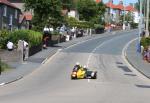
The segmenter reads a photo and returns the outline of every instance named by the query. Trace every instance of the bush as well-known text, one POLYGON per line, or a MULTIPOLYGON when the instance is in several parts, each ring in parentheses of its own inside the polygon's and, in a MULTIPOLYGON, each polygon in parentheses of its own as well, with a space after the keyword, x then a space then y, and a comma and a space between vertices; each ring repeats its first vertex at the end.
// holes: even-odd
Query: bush
POLYGON ((131 28, 136 29, 134 28, 138 28, 138 23, 133 23, 132 21, 131 26, 131 28))
POLYGON ((4 29, 0 31, 0 49, 4 49, 8 40, 9 32, 8 30, 4 29))
POLYGON ((150 37, 142 37, 141 40, 141 44, 144 48, 148 48, 146 47, 150 46, 150 37))
POLYGON ((95 32, 97 34, 103 33, 104 31, 104 26, 99 24, 94 24, 95 32))
POLYGON ((6 64, 1 61, 1 58, 0 60, 0 64, 1 68, 0 66, 1 72, 2 72, 9 69, 11 68, 6 64))
POLYGON ((75 18, 71 17, 67 18, 66 19, 67 24, 71 27, 84 28, 93 28, 93 24, 89 22, 85 21, 80 21, 75 18))
POLYGON ((42 34, 40 32, 36 32, 31 30, 19 30, 11 32, 9 36, 9 40, 11 40, 16 46, 19 40, 24 40, 28 42, 30 47, 35 46, 36 46, 42 43, 42 34))

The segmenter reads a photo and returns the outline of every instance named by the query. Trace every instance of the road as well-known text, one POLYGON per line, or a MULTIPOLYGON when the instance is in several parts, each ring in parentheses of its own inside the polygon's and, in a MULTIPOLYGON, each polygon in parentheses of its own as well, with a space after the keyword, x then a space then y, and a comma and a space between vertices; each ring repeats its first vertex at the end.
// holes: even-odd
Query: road
POLYGON ((124 33, 108 35, 103 37, 99 35, 94 37, 89 40, 67 48, 60 51, 51 58, 43 65, 35 71, 30 74, 26 76, 22 79, 13 83, 0 87, 0 103, 149 103, 150 99, 150 84, 149 80, 132 68, 126 63, 122 57, 122 51, 125 46, 128 42, 136 37, 137 31, 128 32, 124 33), (82 80, 70 80, 70 74, 74 65, 77 61, 84 65, 88 65, 91 70, 98 70, 98 80, 90 80, 86 79, 82 80))

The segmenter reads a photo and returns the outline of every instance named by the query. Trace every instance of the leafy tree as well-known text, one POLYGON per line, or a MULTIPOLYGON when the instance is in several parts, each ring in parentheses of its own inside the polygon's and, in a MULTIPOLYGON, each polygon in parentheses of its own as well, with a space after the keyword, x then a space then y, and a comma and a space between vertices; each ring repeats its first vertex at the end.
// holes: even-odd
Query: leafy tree
POLYGON ((54 26, 59 25, 59 22, 56 21, 61 21, 63 20, 61 15, 62 3, 60 0, 24 0, 25 4, 25 9, 28 10, 33 10, 34 14, 33 20, 32 24, 33 22, 34 28, 37 28, 35 29, 40 30, 46 25, 52 25, 54 26), (52 21, 53 19, 53 23, 52 21))
POLYGON ((78 0, 77 5, 77 9, 79 13, 79 17, 81 19, 79 20, 88 21, 92 23, 94 24, 92 25, 97 24, 104 24, 103 20, 105 11, 105 4, 104 6, 103 2, 97 3, 93 0, 78 0))
POLYGON ((61 0, 63 8, 64 9, 66 9, 71 10, 69 9, 75 8, 75 6, 73 0, 61 0))
POLYGON ((77 9, 79 13, 79 19, 81 20, 90 21, 93 17, 97 16, 97 9, 96 2, 93 0, 78 0, 77 5, 77 9))

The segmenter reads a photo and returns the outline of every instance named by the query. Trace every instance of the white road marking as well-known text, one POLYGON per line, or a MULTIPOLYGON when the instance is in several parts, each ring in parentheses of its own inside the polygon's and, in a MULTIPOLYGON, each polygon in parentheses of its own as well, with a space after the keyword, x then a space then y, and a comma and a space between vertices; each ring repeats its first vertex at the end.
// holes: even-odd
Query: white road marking
POLYGON ((62 49, 58 49, 56 53, 49 58, 45 58, 47 59, 43 61, 45 61, 44 64, 45 64, 51 61, 61 50, 62 49))
POLYGON ((5 83, 1 83, 0 86, 5 85, 5 83))
POLYGON ((108 40, 103 42, 94 49, 90 54, 88 58, 87 65, 88 68, 89 66, 90 60, 93 55, 98 48, 100 48, 100 47, 114 39, 115 38, 112 38, 108 40))
POLYGON ((90 81, 90 79, 88 79, 88 84, 90 81))

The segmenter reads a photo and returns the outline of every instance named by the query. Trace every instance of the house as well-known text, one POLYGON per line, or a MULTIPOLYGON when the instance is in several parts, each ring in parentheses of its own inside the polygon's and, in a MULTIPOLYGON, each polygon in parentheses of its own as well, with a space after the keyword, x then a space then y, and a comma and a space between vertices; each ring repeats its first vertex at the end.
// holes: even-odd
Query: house
POLYGON ((79 20, 79 14, 77 10, 73 9, 68 12, 68 17, 73 17, 79 20))
POLYGON ((25 9, 24 8, 24 4, 23 0, 8 0, 8 1, 17 7, 18 7, 23 13, 25 9))
POLYGON ((25 11, 25 9, 24 4, 25 4, 23 0, 8 0, 8 1, 20 9, 22 13, 22 15, 20 15, 19 21, 20 25, 20 29, 30 29, 31 27, 31 22, 33 15, 34 14, 30 11, 25 11))
POLYGON ((20 20, 19 18, 20 27, 19 25, 20 29, 31 29, 32 25, 31 24, 32 16, 31 12, 25 12, 21 15, 20 16, 20 20))
POLYGON ((10 30, 14 29, 18 29, 19 25, 19 15, 21 14, 21 10, 14 5, 9 2, 10 1, 4 0, 0 0, 0 29, 1 29, 5 28, 10 30))
POLYGON ((119 4, 115 5, 117 4, 113 4, 113 0, 109 0, 109 2, 105 4, 107 8, 106 9, 105 18, 105 22, 110 23, 118 23, 122 22, 122 21, 124 14, 126 14, 130 12, 132 14, 134 22, 137 23, 138 23, 138 18, 139 20, 138 13, 132 5, 124 6, 123 2, 124 1, 120 0, 119 4))

